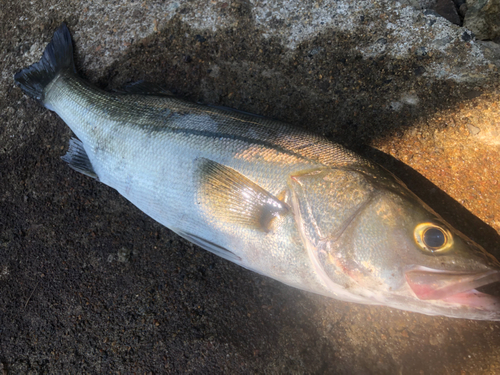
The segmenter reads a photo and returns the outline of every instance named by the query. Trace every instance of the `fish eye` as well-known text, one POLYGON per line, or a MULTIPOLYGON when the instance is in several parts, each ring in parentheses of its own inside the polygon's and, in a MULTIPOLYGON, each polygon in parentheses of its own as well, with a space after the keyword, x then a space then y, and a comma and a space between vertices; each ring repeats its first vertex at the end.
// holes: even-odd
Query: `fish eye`
POLYGON ((445 234, 444 233, 441 229, 435 228, 427 228, 429 229, 425 230, 422 237, 423 241, 428 247, 433 248, 440 248, 445 244, 446 240, 445 234))
POLYGON ((433 223, 421 223, 416 226, 414 232, 414 237, 417 244, 421 249, 433 253, 440 253, 450 249, 453 244, 453 238, 449 230, 442 226, 437 225, 433 223))

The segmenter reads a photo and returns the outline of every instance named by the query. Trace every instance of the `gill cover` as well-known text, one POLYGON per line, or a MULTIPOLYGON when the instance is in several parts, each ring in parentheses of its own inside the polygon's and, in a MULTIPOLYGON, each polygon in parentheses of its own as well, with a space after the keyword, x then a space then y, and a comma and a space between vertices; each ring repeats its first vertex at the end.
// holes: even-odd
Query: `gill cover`
POLYGON ((361 213, 371 206, 372 202, 377 199, 378 194, 372 177, 358 169, 350 167, 343 167, 313 170, 291 176, 289 183, 292 194, 292 204, 301 236, 316 270, 326 285, 332 281, 338 284, 347 285, 353 281, 359 283, 373 271, 369 264, 360 262, 353 246, 346 244, 349 240, 351 229, 356 223, 361 213))

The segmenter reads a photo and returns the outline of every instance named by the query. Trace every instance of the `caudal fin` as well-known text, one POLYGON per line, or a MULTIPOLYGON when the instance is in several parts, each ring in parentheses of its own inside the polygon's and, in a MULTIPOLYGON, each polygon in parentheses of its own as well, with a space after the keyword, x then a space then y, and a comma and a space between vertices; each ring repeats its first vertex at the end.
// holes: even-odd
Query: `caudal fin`
POLYGON ((15 83, 28 95, 38 100, 43 102, 44 98, 44 90, 47 85, 62 72, 76 72, 73 60, 73 49, 70 32, 64 22, 55 32, 51 41, 47 46, 40 61, 16 73, 14 77, 15 83))

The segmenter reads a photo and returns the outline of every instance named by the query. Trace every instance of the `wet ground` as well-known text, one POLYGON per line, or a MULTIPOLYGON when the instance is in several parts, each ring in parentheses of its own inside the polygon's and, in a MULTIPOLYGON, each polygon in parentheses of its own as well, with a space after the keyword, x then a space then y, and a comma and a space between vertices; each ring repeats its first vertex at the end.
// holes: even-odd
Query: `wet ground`
MULTIPOLYGON (((478 62, 472 54, 478 46, 464 28, 450 28, 461 38, 448 40, 447 54, 432 50, 423 52, 409 41, 411 53, 400 55, 385 53, 366 55, 379 40, 378 30, 325 27, 303 38, 286 28, 289 20, 275 16, 271 6, 269 12, 256 11, 256 2, 210 2, 210 12, 203 13, 195 3, 120 3, 111 7, 76 1, 60 6, 47 1, 41 11, 28 1, 5 6, 1 11, 1 46, 0 213, 0 368, 6 373, 196 373, 495 374, 500 372, 500 324, 420 315, 382 307, 372 307, 340 302, 302 292, 242 269, 188 243, 143 214, 113 190, 68 168, 59 158, 65 153, 71 132, 58 117, 21 93, 13 84, 12 75, 21 68, 38 60, 54 29, 65 20, 75 39, 77 70, 102 89, 117 89, 126 83, 144 79, 158 82, 178 95, 194 101, 223 105, 280 119, 329 137, 375 160, 393 172, 451 224, 500 257, 500 87, 496 60, 478 62), (265 29, 257 21, 256 14, 266 18, 265 29), (207 26, 208 18, 222 26, 207 26), (282 33, 293 35, 285 42, 282 33)), ((295 21, 314 25, 321 15, 312 1, 295 21)), ((361 22, 377 22, 376 14, 397 26, 394 13, 365 13, 361 22)), ((414 16, 424 25, 443 22, 432 15, 414 16)), ((387 35, 380 45, 396 46, 395 36, 387 35)))

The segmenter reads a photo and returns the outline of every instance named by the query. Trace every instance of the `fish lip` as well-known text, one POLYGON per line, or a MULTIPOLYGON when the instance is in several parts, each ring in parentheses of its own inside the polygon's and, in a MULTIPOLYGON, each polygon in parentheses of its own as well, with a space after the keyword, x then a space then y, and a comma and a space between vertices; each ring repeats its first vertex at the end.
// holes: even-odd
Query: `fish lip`
POLYGON ((458 303, 462 305, 468 305, 480 308, 487 308, 490 304, 498 305, 500 298, 491 296, 477 291, 474 289, 500 281, 500 270, 488 270, 481 272, 467 272, 447 271, 429 268, 420 266, 416 266, 405 272, 406 281, 417 298, 421 300, 440 300, 450 303, 458 303))

